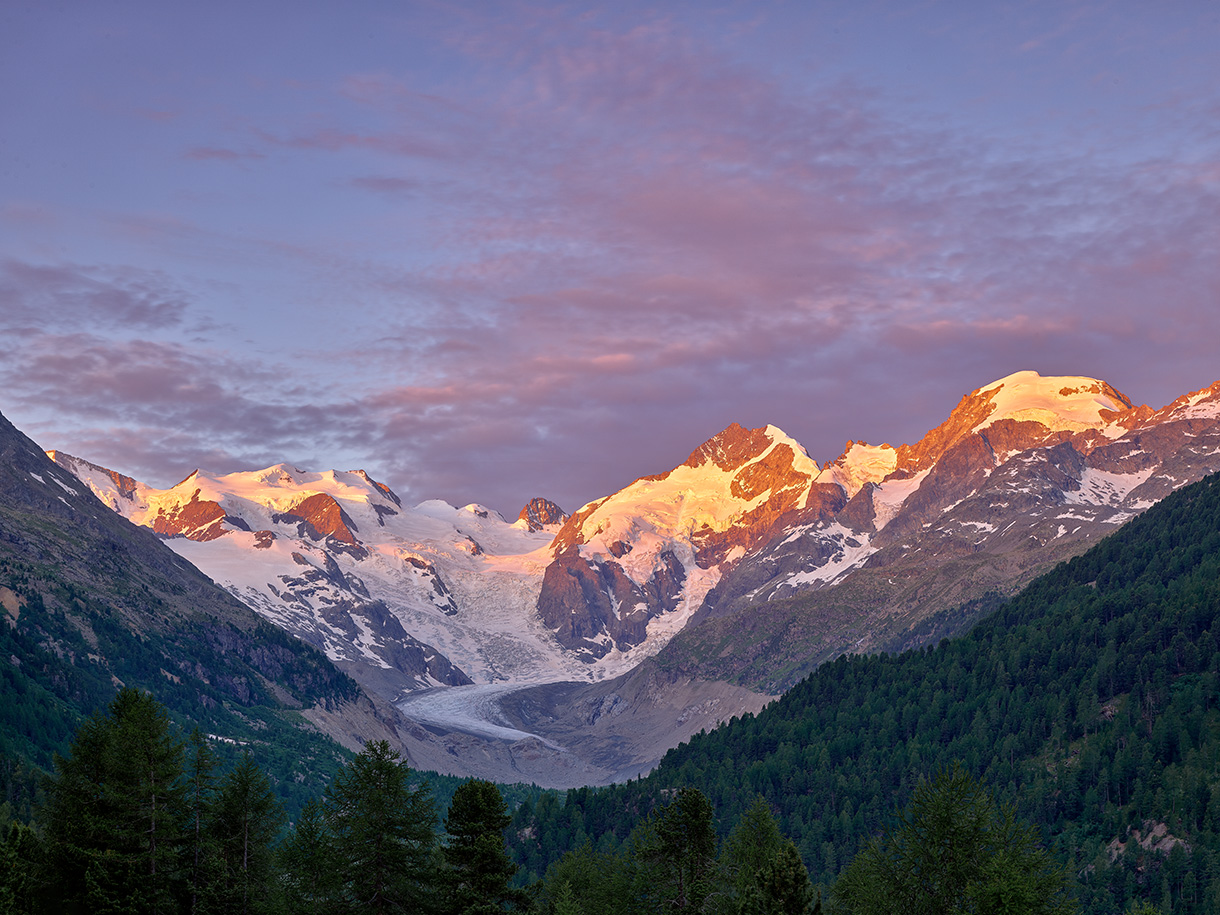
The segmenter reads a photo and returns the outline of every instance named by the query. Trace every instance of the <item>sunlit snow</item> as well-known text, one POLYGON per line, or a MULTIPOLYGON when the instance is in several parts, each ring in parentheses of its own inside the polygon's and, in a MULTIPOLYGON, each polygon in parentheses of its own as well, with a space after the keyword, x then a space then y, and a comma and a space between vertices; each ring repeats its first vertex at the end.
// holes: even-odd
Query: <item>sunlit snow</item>
POLYGON ((979 390, 980 394, 997 391, 992 400, 995 409, 971 431, 978 432, 1003 419, 1039 422, 1054 431, 1083 431, 1087 429, 1103 429, 1109 422, 1100 415, 1102 410, 1118 412, 1128 409, 1126 404, 1106 393, 1105 385, 1097 379, 1074 376, 1043 377, 1032 371, 1021 371, 1005 377, 979 390))

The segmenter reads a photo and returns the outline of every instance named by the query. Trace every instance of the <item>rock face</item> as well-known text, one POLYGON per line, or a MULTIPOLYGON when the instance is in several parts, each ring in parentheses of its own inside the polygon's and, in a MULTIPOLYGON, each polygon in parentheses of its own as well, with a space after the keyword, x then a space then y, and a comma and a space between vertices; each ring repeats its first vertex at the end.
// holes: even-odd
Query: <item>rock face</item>
MULTIPOLYGON (((63 728, 111 700, 116 686, 127 685, 157 692, 180 714, 204 711, 208 727, 220 733, 272 717, 280 723, 283 710, 339 706, 361 698, 358 688, 313 648, 285 636, 174 551, 146 526, 134 525, 112 510, 116 501, 131 507, 142 490, 133 479, 54 453, 55 461, 0 415, 0 623, 12 638, 6 645, 6 701, 38 695, 25 706, 35 738, 14 744, 21 752, 45 750, 49 766, 50 746, 71 736, 63 728), (77 474, 90 468, 107 482, 110 508, 95 497, 77 474)), ((202 537, 215 521, 204 500, 184 498, 179 516, 202 537)), ((313 737, 301 733, 297 749, 317 751, 313 737)), ((332 755, 333 744, 321 749, 332 755)))
MULTIPOLYGON (((372 692, 391 701, 418 687, 469 685, 472 679, 443 653, 407 630, 415 628, 401 605, 451 616, 457 613, 457 602, 433 562, 388 533, 402 517, 401 502, 391 489, 363 472, 311 474, 284 464, 251 473, 218 476, 197 471, 169 490, 156 490, 62 452, 54 452, 54 461, 74 474, 115 510, 163 537, 180 553, 207 566, 211 575, 245 603, 290 632, 326 652, 330 660, 372 692), (371 590, 362 576, 388 573, 396 580, 396 590, 377 581, 371 590), (361 528, 378 533, 370 541, 383 551, 375 557, 361 538, 361 528)), ((472 540, 448 527, 449 533, 478 550, 472 540)))
POLYGON ((545 530, 561 525, 567 520, 568 516, 557 504, 541 497, 534 497, 522 509, 518 517, 518 521, 525 521, 528 531, 533 532, 545 530))
POLYGON ((207 541, 222 536, 224 532, 225 513, 218 503, 208 500, 199 500, 200 489, 195 489, 188 502, 174 506, 168 512, 162 508, 152 520, 151 527, 155 533, 165 536, 182 536, 199 541, 207 541))
POLYGON ((817 486, 818 468, 800 446, 774 427, 746 430, 735 423, 697 448, 683 464, 667 473, 641 478, 610 498, 589 504, 567 520, 554 539, 552 561, 545 571, 537 606, 540 618, 564 647, 591 662, 642 644, 654 620, 656 629, 674 631, 683 625, 721 575, 721 568, 795 520, 819 515, 843 501, 838 488, 817 486))
POLYGON ((298 536, 305 536, 314 541, 329 541, 332 549, 355 549, 353 554, 362 557, 367 554, 360 546, 355 534, 358 529, 333 496, 327 493, 314 493, 306 496, 285 512, 272 514, 271 518, 274 523, 296 524, 298 536))
MULTIPOLYGON (((682 600, 686 576, 685 567, 671 550, 659 554, 648 578, 642 585, 633 581, 616 561, 591 562, 582 558, 577 549, 571 549, 557 557, 546 569, 537 606, 541 621, 554 631, 560 643, 583 659, 592 661, 603 657, 612 650, 626 651, 644 642, 647 636, 647 624, 653 617, 673 612, 682 600)), ((620 557, 630 551, 620 541, 620 557)))

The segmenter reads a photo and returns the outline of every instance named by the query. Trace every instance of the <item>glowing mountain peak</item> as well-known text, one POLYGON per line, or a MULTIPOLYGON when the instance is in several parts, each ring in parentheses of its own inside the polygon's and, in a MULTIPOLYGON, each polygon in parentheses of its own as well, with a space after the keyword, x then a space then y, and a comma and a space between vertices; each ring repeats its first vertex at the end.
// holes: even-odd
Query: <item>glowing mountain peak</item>
POLYGON ((1079 376, 1056 376, 1044 377, 1033 371, 1022 371, 1007 376, 973 392, 971 397, 988 397, 992 408, 985 419, 975 425, 972 431, 980 431, 1003 419, 1038 422, 1053 431, 1078 431, 1105 426, 1111 418, 1106 415, 1131 409, 1132 403, 1127 397, 1102 380, 1079 376))

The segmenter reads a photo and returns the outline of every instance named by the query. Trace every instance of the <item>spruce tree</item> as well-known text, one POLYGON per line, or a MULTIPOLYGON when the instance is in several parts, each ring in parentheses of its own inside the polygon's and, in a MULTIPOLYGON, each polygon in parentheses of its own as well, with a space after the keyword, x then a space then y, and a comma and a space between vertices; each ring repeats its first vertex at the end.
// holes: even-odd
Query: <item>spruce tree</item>
POLYGON ((511 821, 498 786, 488 781, 473 779, 462 784, 455 793, 444 825, 449 838, 444 853, 447 869, 445 910, 448 915, 490 915, 514 908, 525 909, 530 903, 529 893, 509 884, 517 870, 507 851, 504 834, 511 821))

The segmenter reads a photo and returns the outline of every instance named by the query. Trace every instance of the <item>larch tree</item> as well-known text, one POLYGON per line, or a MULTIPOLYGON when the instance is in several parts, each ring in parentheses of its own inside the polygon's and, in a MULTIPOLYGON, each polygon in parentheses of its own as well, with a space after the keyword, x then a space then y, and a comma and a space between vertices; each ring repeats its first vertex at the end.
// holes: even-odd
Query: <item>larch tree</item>
POLYGON ((654 813, 641 829, 636 849, 636 856, 640 863, 645 893, 657 899, 664 910, 685 915, 700 912, 713 889, 716 873, 716 834, 711 803, 703 793, 696 788, 682 787, 670 804, 654 813))
POLYGON ((183 744, 171 726, 166 710, 151 696, 133 688, 123 688, 103 713, 95 714, 82 725, 67 757, 55 757, 55 774, 48 782, 47 804, 44 815, 51 880, 49 884, 57 910, 64 912, 101 913, 111 911, 155 914, 170 911, 182 883, 182 851, 185 840, 186 810, 182 763, 183 744))
POLYGON ((831 891, 836 910, 856 915, 887 915, 898 910, 908 915, 949 915, 960 912, 975 915, 1068 915, 1076 910, 1066 874, 1039 844, 1034 828, 1018 821, 1010 807, 998 808, 982 786, 959 766, 917 786, 909 808, 901 814, 896 827, 865 847, 840 875, 831 891))
POLYGON ((221 869, 218 890, 218 906, 222 911, 245 915, 264 911, 270 902, 275 874, 272 845, 285 822, 285 815, 266 775, 256 764, 248 753, 244 753, 237 765, 223 780, 216 795, 210 824, 221 869))
POLYGON ((335 911, 381 915, 398 912, 421 913, 434 909, 436 873, 433 860, 436 816, 428 786, 411 786, 409 765, 384 740, 372 742, 334 779, 326 794, 326 829, 330 836, 336 885, 335 911))
POLYGON ((300 915, 327 915, 334 910, 337 880, 335 862, 337 851, 327 828, 325 810, 319 799, 311 799, 303 808, 296 822, 279 849, 283 901, 285 910, 300 915))

